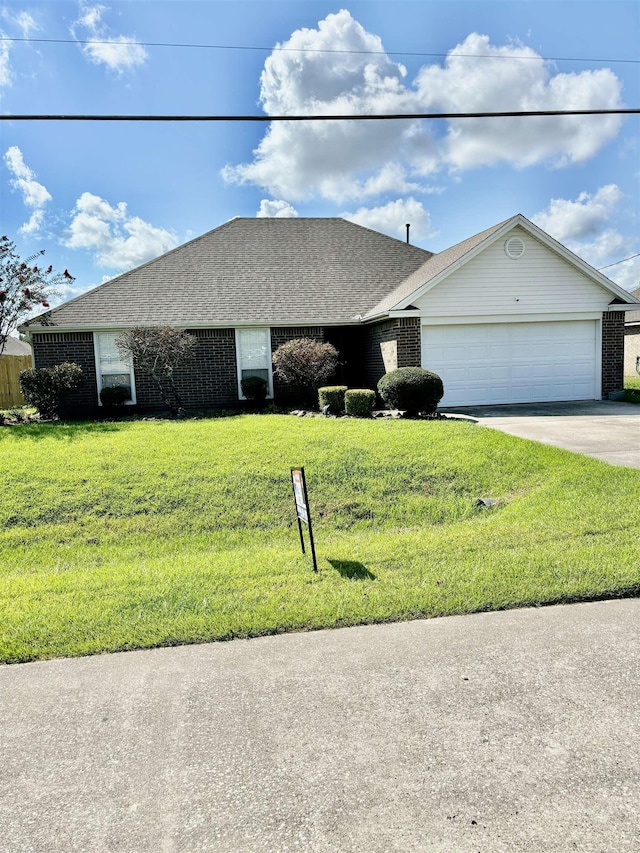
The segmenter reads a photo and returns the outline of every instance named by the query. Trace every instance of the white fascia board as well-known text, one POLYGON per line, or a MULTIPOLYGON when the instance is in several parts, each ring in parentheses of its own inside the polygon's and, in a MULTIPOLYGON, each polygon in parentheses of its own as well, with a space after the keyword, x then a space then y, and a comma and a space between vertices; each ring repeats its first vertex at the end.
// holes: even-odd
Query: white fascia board
POLYGON ((423 315, 419 309, 414 309, 408 310, 403 310, 384 311, 373 315, 369 315, 363 318, 360 322, 363 324, 368 325, 388 319, 405 318, 419 318, 423 315))
POLYGON ((519 323, 588 320, 598 321, 602 319, 602 311, 594 312, 541 313, 537 314, 505 314, 501 315, 487 314, 444 316, 423 316, 422 325, 428 326, 445 325, 494 324, 501 323, 519 323))
POLYGON ((393 310, 384 313, 390 318, 420 317, 422 317, 422 312, 418 309, 413 309, 409 310, 405 309, 406 310, 393 310))
POLYGON ((624 312, 629 311, 636 311, 640 310, 640 301, 635 303, 615 304, 609 304, 604 310, 608 312, 616 312, 620 311, 624 312))

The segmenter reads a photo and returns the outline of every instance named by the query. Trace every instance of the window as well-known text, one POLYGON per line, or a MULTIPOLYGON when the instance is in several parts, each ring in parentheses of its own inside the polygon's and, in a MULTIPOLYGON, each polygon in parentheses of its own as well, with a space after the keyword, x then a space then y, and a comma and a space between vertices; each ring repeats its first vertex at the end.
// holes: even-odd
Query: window
POLYGON ((262 378, 267 382, 267 396, 272 397, 270 331, 267 327, 259 329, 236 329, 236 345, 238 372, 239 398, 244 399, 240 384, 243 379, 254 376, 262 378))
POLYGON ((94 339, 96 358, 96 369, 98 385, 98 394, 104 387, 124 386, 128 393, 127 403, 132 405, 136 403, 134 376, 132 363, 130 358, 125 358, 118 349, 115 342, 119 333, 94 333, 94 339))

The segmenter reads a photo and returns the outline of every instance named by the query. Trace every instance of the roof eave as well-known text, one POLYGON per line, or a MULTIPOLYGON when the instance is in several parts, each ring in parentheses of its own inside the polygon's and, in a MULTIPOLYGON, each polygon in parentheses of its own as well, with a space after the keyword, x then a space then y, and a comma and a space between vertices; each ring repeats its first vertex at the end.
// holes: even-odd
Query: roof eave
MULTIPOLYGON (((217 328, 262 327, 334 326, 361 325, 366 319, 360 316, 340 319, 315 318, 254 320, 248 321, 234 320, 204 323, 202 321, 171 324, 178 328, 191 330, 217 328)), ((132 322, 127 324, 117 323, 95 325, 97 324, 33 326, 21 326, 18 330, 26 334, 89 332, 123 331, 138 326, 151 328, 157 326, 157 323, 139 323, 132 322)), ((405 311, 402 316, 407 316, 405 311)))

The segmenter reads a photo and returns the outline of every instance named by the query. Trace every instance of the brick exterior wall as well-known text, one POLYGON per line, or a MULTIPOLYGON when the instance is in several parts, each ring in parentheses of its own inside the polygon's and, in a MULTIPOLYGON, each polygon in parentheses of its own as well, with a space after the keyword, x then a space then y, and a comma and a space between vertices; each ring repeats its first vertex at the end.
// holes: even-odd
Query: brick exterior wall
POLYGON ((404 318, 396 320, 397 330, 398 367, 417 367, 421 366, 421 324, 419 318, 411 317, 413 318, 404 318))
MULTIPOLYGON (((197 339, 194 361, 176 371, 175 382, 182 401, 186 408, 235 408, 238 403, 238 395, 235 338, 234 328, 229 329, 200 329, 187 331, 197 339)), ((163 407, 162 399, 153 378, 136 371, 134 362, 137 408, 143 410, 159 409, 163 407)))
POLYGON ((72 332, 66 333, 48 332, 39 334, 33 334, 32 339, 34 362, 36 368, 52 367, 63 362, 72 362, 80 365, 83 371, 83 378, 79 387, 67 395, 64 408, 64 414, 92 417, 98 412, 98 405, 93 332, 72 332))
POLYGON ((602 399, 608 399, 610 394, 622 391, 624 386, 624 312, 614 312, 603 312, 602 329, 602 399))
MULTIPOLYGON (((385 372, 380 346, 383 341, 396 341, 399 367, 420 365, 420 322, 417 317, 385 321, 370 327, 275 327, 271 329, 271 352, 290 340, 303 337, 322 342, 332 342, 340 354, 341 364, 336 376, 330 380, 354 387, 376 388, 377 382, 385 372)), ((239 403, 235 338, 235 329, 228 328, 188 330, 198 341, 194 362, 177 371, 175 379, 182 401, 187 408, 235 408, 239 403)), ((68 397, 67 414, 80 417, 94 417, 102 413, 98 401, 93 332, 76 332, 70 333, 33 333, 34 358, 36 367, 48 367, 67 360, 77 363, 83 368, 83 379, 80 387, 68 397)), ((129 410, 151 411, 164 408, 161 397, 153 380, 134 368, 137 404, 129 410)), ((274 395, 277 402, 287 403, 293 400, 290 390, 274 377, 274 395)))
POLYGON ((421 332, 420 319, 412 317, 387 320, 377 324, 367 327, 367 338, 364 346, 366 383, 368 388, 376 389, 378 381, 386 372, 382 355, 381 344, 395 341, 397 348, 397 367, 421 366, 421 332))
MULTIPOLYGON (((194 362, 176 372, 176 385, 186 407, 197 408, 235 408, 238 402, 235 338, 234 329, 200 329, 188 331, 198 340, 194 362)), ((72 333, 46 333, 33 335, 33 348, 36 367, 49 367, 64 361, 71 361, 79 364, 83 370, 83 379, 80 387, 69 395, 65 408, 65 414, 81 417, 95 417, 101 413, 98 403, 97 382, 93 336, 93 332, 76 332, 72 333)), ((136 370, 134 365, 137 405, 126 409, 143 411, 162 409, 164 405, 159 392, 152 378, 136 370)))

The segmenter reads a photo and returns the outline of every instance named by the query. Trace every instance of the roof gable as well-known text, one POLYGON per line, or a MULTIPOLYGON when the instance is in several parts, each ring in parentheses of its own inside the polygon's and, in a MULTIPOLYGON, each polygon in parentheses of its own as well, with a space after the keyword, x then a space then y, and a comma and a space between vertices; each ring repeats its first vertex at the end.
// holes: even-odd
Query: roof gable
POLYGON ((615 298, 627 301, 628 293, 520 214, 510 218, 434 256, 415 272, 392 293, 385 297, 371 313, 371 317, 382 311, 401 310, 408 308, 418 299, 443 282, 457 270, 467 264, 515 228, 520 227, 532 237, 562 258, 610 294, 611 300, 615 298))

